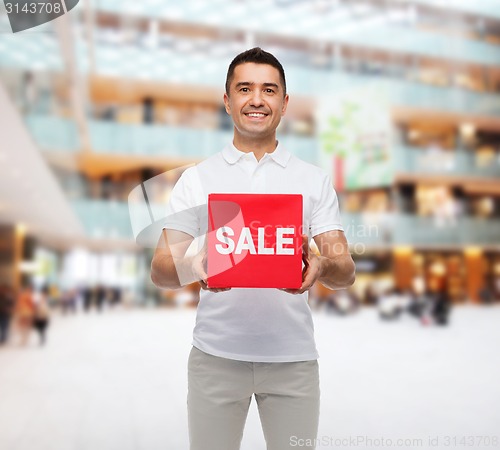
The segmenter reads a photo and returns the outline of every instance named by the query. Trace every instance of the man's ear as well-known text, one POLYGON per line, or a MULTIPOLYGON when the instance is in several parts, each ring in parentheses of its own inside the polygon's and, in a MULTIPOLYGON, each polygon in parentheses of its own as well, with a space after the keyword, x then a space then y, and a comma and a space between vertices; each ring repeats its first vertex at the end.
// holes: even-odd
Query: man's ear
POLYGON ((228 94, 226 93, 224 93, 223 99, 225 107, 225 109, 228 115, 232 114, 231 113, 229 102, 228 94))
POLYGON ((289 95, 287 93, 284 98, 282 109, 281 115, 284 116, 286 112, 287 107, 289 99, 289 95))

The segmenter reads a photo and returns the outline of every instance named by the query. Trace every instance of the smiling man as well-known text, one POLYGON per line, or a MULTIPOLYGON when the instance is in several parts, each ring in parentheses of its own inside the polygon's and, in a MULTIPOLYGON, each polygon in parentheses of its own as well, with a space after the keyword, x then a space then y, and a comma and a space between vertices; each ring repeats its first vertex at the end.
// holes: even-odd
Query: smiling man
POLYGON ((224 105, 234 124, 234 140, 220 152, 184 172, 172 192, 163 232, 153 259, 151 276, 154 283, 161 288, 176 288, 197 280, 202 286, 188 367, 188 409, 190 450, 238 450, 240 446, 248 410, 252 397, 256 400, 268 450, 282 450, 297 447, 296 439, 309 443, 300 448, 312 449, 316 441, 319 413, 319 375, 312 317, 308 302, 308 291, 317 280, 332 289, 346 288, 354 282, 355 269, 341 225, 337 197, 329 177, 320 169, 293 156, 276 139, 276 130, 286 111, 289 100, 283 67, 273 55, 256 47, 237 56, 230 64, 227 75, 224 105), (194 256, 185 255, 194 238, 205 235, 207 229, 206 200, 210 193, 280 193, 301 194, 303 198, 304 260, 305 266, 301 288, 294 290, 264 289, 207 289, 206 246, 194 256), (312 237, 322 254, 309 253, 308 244, 312 237))
POLYGON ((272 153, 276 147, 276 129, 286 111, 288 99, 285 89, 285 82, 279 73, 279 69, 271 65, 248 62, 229 69, 228 79, 224 96, 224 102, 227 112, 232 118, 235 130, 233 143, 236 148, 244 152, 254 152, 258 160, 266 153, 272 153))

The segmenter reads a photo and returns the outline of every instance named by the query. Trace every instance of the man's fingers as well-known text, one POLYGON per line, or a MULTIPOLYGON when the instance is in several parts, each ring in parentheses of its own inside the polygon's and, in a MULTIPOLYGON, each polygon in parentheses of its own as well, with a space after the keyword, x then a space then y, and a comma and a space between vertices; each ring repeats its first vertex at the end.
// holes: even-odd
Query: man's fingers
POLYGON ((199 282, 201 286, 202 289, 205 290, 216 293, 223 292, 230 290, 232 288, 209 288, 205 282, 200 280, 199 282))
POLYGON ((279 288, 279 290, 280 290, 287 293, 295 295, 304 293, 305 292, 312 287, 304 283, 303 283, 301 287, 298 289, 293 289, 279 288))
POLYGON ((198 278, 196 279, 201 280, 206 284, 208 276, 206 272, 205 264, 206 260, 206 248, 202 248, 198 254, 194 258, 192 264, 192 268, 193 274, 198 278))
POLYGON ((306 234, 302 234, 302 259, 307 268, 309 264, 309 242, 308 237, 306 234))
POLYGON ((207 275, 205 267, 207 255, 207 242, 206 240, 203 247, 197 255, 195 260, 193 263, 193 271, 199 282, 202 289, 205 290, 216 293, 230 290, 232 288, 209 288, 207 284, 208 275, 207 275))
MULTIPOLYGON (((317 267, 313 263, 312 267, 308 259, 304 261, 305 267, 303 268, 302 275, 303 280, 300 289, 287 289, 283 288, 279 289, 290 294, 301 294, 305 292, 311 288, 314 284, 317 278, 317 267)), ((305 235, 301 235, 303 236, 303 250, 304 248, 304 239, 305 235)))
POLYGON ((308 237, 306 234, 302 234, 301 236, 302 240, 302 250, 304 254, 308 254, 309 252, 309 242, 308 237))
POLYGON ((206 285, 207 280, 208 276, 205 271, 201 263, 193 265, 193 270, 194 274, 200 283, 202 282, 206 285))

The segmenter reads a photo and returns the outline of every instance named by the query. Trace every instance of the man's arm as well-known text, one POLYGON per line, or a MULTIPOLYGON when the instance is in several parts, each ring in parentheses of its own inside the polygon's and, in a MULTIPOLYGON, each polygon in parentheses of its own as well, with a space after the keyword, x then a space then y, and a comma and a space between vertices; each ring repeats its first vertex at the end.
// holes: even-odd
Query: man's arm
POLYGON ((317 279, 326 287, 333 289, 342 289, 351 286, 355 280, 355 265, 348 248, 348 244, 343 231, 338 230, 334 230, 317 235, 314 239, 321 255, 315 257, 319 259, 319 276, 317 279))
POLYGON ((186 257, 185 254, 194 238, 188 234, 180 231, 163 229, 154 254, 151 265, 151 279, 156 286, 163 288, 175 289, 191 282, 196 281, 192 269, 192 263, 193 257, 186 257))
POLYGON ((199 282, 202 288, 214 292, 222 292, 231 289, 229 288, 208 289, 207 285, 207 280, 208 276, 206 272, 207 247, 206 243, 200 252, 192 256, 186 256, 186 252, 194 239, 191 235, 177 230, 168 230, 164 229, 160 238, 151 263, 151 279, 155 285, 161 288, 176 289, 194 282, 199 282))
POLYGON ((350 254, 347 241, 343 232, 339 230, 333 230, 315 236, 314 239, 319 249, 320 255, 316 255, 310 251, 307 235, 303 235, 303 260, 305 265, 303 273, 303 281, 300 289, 284 289, 284 291, 295 294, 300 294, 310 289, 318 279, 326 287, 332 289, 341 289, 346 288, 353 284, 355 280, 355 266, 350 254))

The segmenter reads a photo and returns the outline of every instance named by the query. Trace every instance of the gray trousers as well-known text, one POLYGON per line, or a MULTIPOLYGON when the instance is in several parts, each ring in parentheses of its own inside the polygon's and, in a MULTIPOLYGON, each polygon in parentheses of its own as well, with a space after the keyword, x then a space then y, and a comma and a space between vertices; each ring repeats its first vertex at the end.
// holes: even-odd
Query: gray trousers
MULTIPOLYGON (((283 450, 296 448, 298 439, 311 442, 317 437, 320 398, 318 364, 316 360, 310 361, 279 363, 262 363, 244 362, 222 358, 207 354, 193 347, 189 356, 188 369, 188 417, 190 444, 190 450, 239 450, 251 398, 255 396, 268 450, 283 450)), ((315 446, 301 446, 302 450, 312 450, 315 446)))

